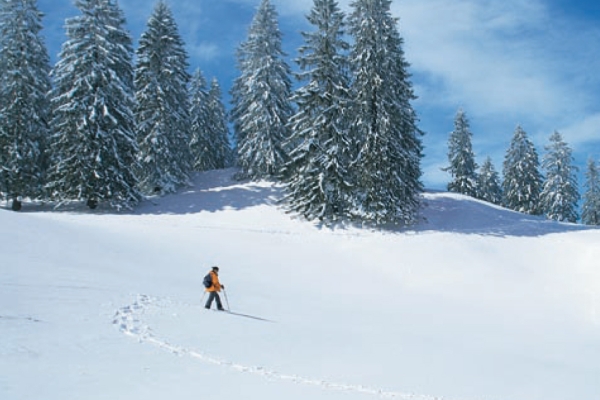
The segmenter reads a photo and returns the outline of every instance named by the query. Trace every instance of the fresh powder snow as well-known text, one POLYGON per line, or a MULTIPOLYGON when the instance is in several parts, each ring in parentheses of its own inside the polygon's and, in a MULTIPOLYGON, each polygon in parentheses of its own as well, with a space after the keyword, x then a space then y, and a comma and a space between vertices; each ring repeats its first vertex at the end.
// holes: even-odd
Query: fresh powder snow
POLYGON ((81 203, 54 210, 48 205, 24 203, 21 214, 0 209, 2 267, 0 277, 0 398, 4 400, 188 399, 339 400, 383 399, 418 400, 598 400, 600 392, 600 231, 514 212, 457 194, 429 192, 424 195, 423 221, 411 229, 378 229, 348 225, 324 226, 289 215, 278 204, 283 188, 268 182, 239 183, 231 179, 233 169, 196 174, 193 186, 174 194, 145 201, 132 212, 114 212, 105 207, 90 211, 81 203), (202 278, 212 266, 218 265, 232 314, 204 310, 202 278))

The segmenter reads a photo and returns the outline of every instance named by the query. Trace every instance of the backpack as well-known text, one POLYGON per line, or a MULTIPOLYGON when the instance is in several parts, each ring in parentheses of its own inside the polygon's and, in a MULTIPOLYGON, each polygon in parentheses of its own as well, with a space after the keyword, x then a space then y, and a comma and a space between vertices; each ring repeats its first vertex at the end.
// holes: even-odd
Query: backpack
POLYGON ((206 288, 210 288, 213 284, 212 281, 212 277, 210 273, 206 275, 203 280, 203 284, 206 288))

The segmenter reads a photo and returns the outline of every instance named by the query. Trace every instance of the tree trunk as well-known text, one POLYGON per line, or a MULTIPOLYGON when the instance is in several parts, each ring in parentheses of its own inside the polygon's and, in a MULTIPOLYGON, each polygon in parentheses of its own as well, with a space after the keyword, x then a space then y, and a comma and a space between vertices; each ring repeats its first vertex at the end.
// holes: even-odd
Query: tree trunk
POLYGON ((13 199, 11 209, 14 211, 20 211, 22 207, 22 203, 21 201, 17 199, 13 199))
POLYGON ((98 204, 98 203, 96 199, 94 199, 91 198, 87 200, 87 205, 90 209, 95 210, 98 204))

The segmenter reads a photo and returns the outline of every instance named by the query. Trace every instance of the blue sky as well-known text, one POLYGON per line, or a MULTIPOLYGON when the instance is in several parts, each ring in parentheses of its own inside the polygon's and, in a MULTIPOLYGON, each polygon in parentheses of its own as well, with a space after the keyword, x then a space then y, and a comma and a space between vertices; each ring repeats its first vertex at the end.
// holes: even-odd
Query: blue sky
MULTIPOLYGON (((406 58, 411 65, 412 80, 418 99, 414 104, 425 132, 424 184, 430 188, 443 189, 449 177, 441 168, 447 165, 447 141, 457 109, 463 108, 472 124, 474 151, 480 164, 487 155, 491 156, 497 170, 501 171, 503 158, 517 123, 522 126, 536 145, 541 159, 550 134, 557 129, 575 151, 576 162, 583 171, 588 158, 600 159, 600 8, 600 4, 595 0, 394 0, 392 6, 393 13, 400 18, 399 30, 405 41, 406 58)), ((228 91, 237 73, 235 66, 235 51, 240 42, 245 40, 248 27, 260 0, 171 0, 167 2, 173 11, 190 56, 191 69, 200 68, 208 79, 216 76, 224 91, 228 91)), ((293 70, 298 70, 293 60, 301 43, 300 31, 310 29, 304 18, 313 1, 272 0, 280 15, 280 27, 284 35, 284 44, 293 70)), ((39 9, 45 13, 44 32, 51 57, 55 61, 64 38, 64 20, 78 13, 71 0, 38 0, 39 9)), ((152 0, 118 0, 124 11, 133 39, 137 43, 155 4, 152 0)), ((339 0, 340 6, 348 12, 351 0, 339 0)))

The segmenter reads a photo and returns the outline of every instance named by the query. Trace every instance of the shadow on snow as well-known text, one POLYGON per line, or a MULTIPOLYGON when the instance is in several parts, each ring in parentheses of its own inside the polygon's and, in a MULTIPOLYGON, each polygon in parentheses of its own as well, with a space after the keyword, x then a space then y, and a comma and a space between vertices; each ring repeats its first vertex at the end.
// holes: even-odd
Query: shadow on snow
MULTIPOLYGON (((352 230, 363 230, 395 234, 414 234, 434 232, 448 232, 461 234, 506 237, 534 237, 557 233, 597 229, 589 226, 551 221, 542 216, 532 216, 516 212, 462 195, 444 192, 425 192, 423 198, 422 221, 414 226, 402 226, 390 224, 378 226, 356 222, 339 222, 328 224, 317 222, 313 223, 314 229, 346 232, 352 230)), ((91 210, 82 202, 73 202, 56 207, 51 203, 25 203, 21 212, 57 212, 89 214, 154 215, 182 215, 230 210, 242 210, 252 207, 266 205, 276 207, 283 194, 282 187, 272 182, 262 181, 238 181, 233 178, 236 170, 229 169, 198 173, 193 176, 192 186, 180 189, 177 193, 160 196, 149 197, 140 202, 133 210, 116 211, 105 204, 100 204, 97 209, 91 210)), ((299 216, 289 215, 301 221, 305 221, 299 216)))

